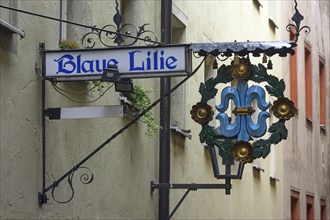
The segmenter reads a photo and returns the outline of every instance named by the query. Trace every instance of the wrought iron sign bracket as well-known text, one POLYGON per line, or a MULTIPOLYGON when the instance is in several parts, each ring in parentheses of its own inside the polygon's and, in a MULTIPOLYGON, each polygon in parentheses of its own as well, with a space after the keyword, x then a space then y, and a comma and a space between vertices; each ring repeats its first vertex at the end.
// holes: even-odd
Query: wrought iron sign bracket
MULTIPOLYGON (((42 191, 38 193, 38 200, 39 206, 48 202, 47 194, 50 190, 51 196, 57 203, 68 203, 73 199, 75 191, 74 190, 73 181, 74 175, 76 171, 83 170, 88 172, 84 172, 80 177, 80 181, 84 184, 88 184, 92 182, 94 178, 94 176, 90 169, 82 165, 107 145, 120 134, 130 127, 149 111, 172 93, 196 73, 200 68, 204 62, 205 58, 201 62, 190 75, 187 76, 176 85, 167 93, 163 95, 144 110, 142 111, 123 127, 116 132, 111 136, 84 158, 55 181, 46 188, 46 117, 49 117, 49 119, 59 119, 61 116, 61 109, 46 109, 46 100, 45 69, 45 53, 45 45, 41 43, 39 49, 43 60, 42 69, 42 106, 41 110, 42 116, 42 179, 42 191), (69 198, 63 201, 59 200, 55 197, 55 193, 60 184, 63 180, 67 180, 69 187, 71 191, 69 198)), ((73 110, 69 108, 65 110, 73 110)))
MULTIPOLYGON (((226 43, 192 44, 189 49, 204 58, 197 68, 169 91, 153 103, 123 127, 117 131, 78 163, 46 188, 46 118, 49 113, 46 108, 45 89, 45 61, 42 68, 43 73, 42 84, 42 104, 41 108, 42 120, 42 191, 38 193, 38 201, 40 205, 47 203, 47 192, 51 191, 52 198, 59 203, 68 203, 74 198, 73 176, 77 170, 84 170, 89 172, 81 174, 80 179, 83 184, 90 184, 93 180, 93 174, 89 168, 82 165, 91 158, 120 134, 136 122, 146 113, 167 97, 196 73, 209 54, 220 60, 218 56, 228 58, 234 55, 233 65, 222 65, 218 70, 217 78, 211 78, 200 86, 200 91, 202 98, 200 102, 193 106, 191 113, 193 119, 203 127, 200 133, 200 142, 206 144, 211 156, 214 175, 217 179, 225 179, 225 184, 189 184, 151 183, 151 190, 160 189, 188 189, 172 213, 171 218, 190 191, 195 191, 199 189, 225 189, 225 194, 230 194, 231 186, 231 179, 241 179, 244 164, 255 158, 265 157, 270 153, 270 144, 276 144, 287 137, 287 131, 285 127, 285 121, 290 119, 294 114, 296 110, 291 102, 283 94, 285 87, 284 81, 277 78, 267 73, 266 69, 261 63, 257 66, 250 63, 249 55, 258 56, 262 55, 271 57, 277 53, 281 58, 294 53, 293 47, 295 47, 301 30, 306 28, 308 33, 311 29, 306 26, 300 27, 300 23, 303 17, 297 9, 297 4, 296 0, 295 15, 292 19, 297 25, 287 25, 287 30, 293 27, 296 31, 296 39, 292 41, 270 42, 232 42, 226 43), (248 122, 243 125, 235 125, 235 131, 221 132, 226 136, 234 139, 238 137, 243 141, 233 142, 229 140, 218 140, 217 130, 208 124, 214 113, 211 107, 207 105, 207 101, 215 96, 217 92, 215 86, 220 83, 229 83, 234 79, 238 80, 239 88, 225 90, 223 103, 217 107, 220 113, 218 114, 222 121, 220 124, 226 125, 230 131, 230 123, 226 117, 225 113, 229 99, 237 99, 235 114, 239 118, 243 118, 248 122), (249 142, 251 137, 261 137, 267 129, 261 123, 254 127, 246 118, 251 117, 252 112, 245 103, 249 103, 254 98, 258 98, 262 115, 262 119, 267 118, 266 110, 270 107, 263 104, 265 91, 258 87, 248 88, 246 80, 251 80, 257 83, 264 82, 268 84, 266 88, 269 93, 279 99, 274 102, 273 111, 275 116, 280 120, 268 129, 272 136, 268 139, 255 141, 253 147, 249 142), (67 180, 72 193, 67 201, 58 201, 54 196, 54 192, 63 180, 67 180), (225 159, 226 171, 225 175, 220 175, 215 147, 218 147, 220 156, 225 159), (240 172, 236 175, 230 175, 231 158, 240 161, 240 172), (243 96, 235 95, 248 91, 249 96, 243 96)), ((108 25, 101 29, 95 27, 82 38, 89 44, 84 48, 93 48, 96 44, 91 35, 96 36, 105 47, 112 47, 103 39, 112 40, 110 44, 125 45, 132 45, 138 40, 145 39, 145 42, 158 43, 149 36, 143 38, 142 35, 152 33, 145 30, 146 24, 136 29, 136 36, 132 36, 131 32, 124 29, 133 26, 128 24, 121 25, 122 18, 118 9, 118 1, 114 18, 116 26, 108 25), (133 39, 133 43, 125 43, 125 37, 133 39), (115 31, 111 31, 107 28, 115 28, 115 31)), ((45 45, 40 44, 40 53, 45 60, 45 45)), ((273 67, 270 61, 267 66, 273 67)))
MULTIPOLYGON (((50 120, 63 118, 62 110, 69 111, 73 111, 73 108, 68 108, 64 109, 60 108, 46 108, 46 84, 45 71, 46 67, 45 56, 45 44, 41 43, 39 46, 39 52, 42 57, 42 99, 41 111, 42 115, 42 191, 38 193, 38 201, 39 205, 46 204, 48 200, 46 192, 51 191, 51 195, 54 200, 59 203, 68 203, 74 198, 74 189, 72 184, 73 177, 76 171, 83 169, 88 171, 88 173, 83 173, 80 177, 80 181, 84 184, 90 184, 93 180, 94 176, 90 169, 82 165, 112 140, 138 120, 141 117, 150 109, 160 102, 161 99, 157 100, 150 108, 143 112, 124 127, 117 132, 71 169, 62 176, 47 187, 46 186, 46 117, 50 120), (54 193, 59 184, 67 178, 69 186, 72 192, 70 198, 65 201, 60 201, 55 198, 54 193)), ((107 25, 102 28, 92 27, 47 16, 39 15, 26 11, 4 7, 10 10, 15 10, 19 12, 67 23, 91 29, 91 32, 89 32, 82 37, 82 44, 85 49, 92 49, 96 44, 96 38, 104 47, 125 46, 130 46, 134 44, 139 40, 144 42, 147 46, 158 45, 162 45, 162 43, 157 41, 157 36, 151 31, 146 29, 147 23, 137 28, 131 24, 122 24, 122 16, 119 11, 119 7, 118 0, 116 0, 116 13, 113 17, 114 25, 107 25)), ((122 106, 115 106, 109 109, 109 106, 106 110, 107 117, 111 116, 120 117, 124 116, 127 112, 126 105, 122 106)), ((83 108, 88 116, 90 116, 90 109, 83 108)), ((102 112, 104 113, 105 108, 102 108, 102 112)))

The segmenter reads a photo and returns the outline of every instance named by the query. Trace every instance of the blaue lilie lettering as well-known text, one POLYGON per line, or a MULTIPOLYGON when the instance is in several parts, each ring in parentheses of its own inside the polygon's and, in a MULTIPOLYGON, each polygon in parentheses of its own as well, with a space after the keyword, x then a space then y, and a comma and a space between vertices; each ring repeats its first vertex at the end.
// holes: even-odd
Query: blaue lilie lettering
MULTIPOLYGON (((173 56, 167 56, 163 50, 154 52, 148 51, 145 53, 139 50, 136 50, 128 52, 128 58, 129 64, 122 64, 129 66, 129 72, 153 71, 166 70, 173 70, 177 67, 177 63, 178 59, 173 56)), ((81 54, 77 55, 73 55, 68 53, 69 54, 65 54, 58 59, 53 59, 57 64, 57 70, 56 74, 87 74, 99 73, 103 71, 108 65, 116 65, 121 66, 118 60, 113 58, 111 59, 83 59, 81 54)))

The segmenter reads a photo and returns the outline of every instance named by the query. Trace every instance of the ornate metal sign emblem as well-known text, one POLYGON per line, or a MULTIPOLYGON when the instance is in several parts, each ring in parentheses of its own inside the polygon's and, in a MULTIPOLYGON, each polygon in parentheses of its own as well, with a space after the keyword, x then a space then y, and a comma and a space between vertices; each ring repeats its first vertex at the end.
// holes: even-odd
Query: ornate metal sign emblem
POLYGON ((267 69, 261 63, 257 66, 251 64, 248 58, 240 58, 236 55, 234 61, 229 65, 223 65, 218 69, 217 76, 208 80, 200 85, 199 91, 202 97, 200 102, 192 107, 191 114, 193 120, 202 125, 202 129, 200 133, 200 139, 201 143, 205 143, 209 146, 214 146, 218 147, 220 156, 228 161, 232 158, 240 162, 251 162, 255 159, 261 157, 266 158, 270 152, 270 148, 272 144, 276 144, 287 138, 288 132, 285 125, 285 121, 288 120, 296 114, 297 110, 293 102, 284 96, 285 84, 283 80, 267 73, 267 69), (215 87, 220 83, 226 84, 229 83, 236 84, 236 86, 227 86, 221 92, 221 103, 215 107, 218 112, 216 119, 220 121, 220 125, 217 129, 208 124, 213 118, 214 110, 206 103, 217 95, 218 91, 215 87), (268 129, 270 135, 268 139, 254 139, 264 136, 267 131, 267 118, 271 115, 266 111, 270 109, 279 120, 271 125, 268 129), (266 94, 265 90, 272 96, 278 99, 270 107, 270 103, 266 102, 266 94), (266 83, 265 89, 258 85, 249 86, 249 81, 257 83, 266 83), (253 117, 254 112, 257 116, 254 123, 253 117), (231 99, 234 106, 229 106, 231 99), (252 105, 255 99, 256 104, 252 105), (228 111, 231 107, 232 111, 228 111))

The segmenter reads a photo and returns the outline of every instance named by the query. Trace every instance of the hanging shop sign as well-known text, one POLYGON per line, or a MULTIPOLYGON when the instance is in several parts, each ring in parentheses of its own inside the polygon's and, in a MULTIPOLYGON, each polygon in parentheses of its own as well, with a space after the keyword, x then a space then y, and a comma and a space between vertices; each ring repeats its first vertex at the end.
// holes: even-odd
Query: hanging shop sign
POLYGON ((284 96, 285 87, 285 83, 283 79, 279 79, 275 76, 267 73, 267 70, 263 64, 254 65, 250 63, 249 58, 235 56, 234 61, 229 65, 222 65, 218 70, 217 77, 208 79, 205 83, 201 83, 199 90, 202 97, 200 102, 192 107, 191 114, 193 120, 202 125, 200 136, 201 143, 206 143, 209 147, 218 146, 220 156, 227 161, 234 159, 239 162, 251 162, 255 159, 261 157, 266 158, 269 154, 271 145, 275 145, 288 137, 288 131, 285 125, 286 121, 295 116, 297 110, 292 101, 284 96), (236 86, 227 86, 221 92, 221 103, 215 107, 218 112, 216 119, 220 121, 220 126, 215 128, 208 124, 213 119, 214 111, 207 102, 215 97, 218 93, 217 84, 221 83, 226 84, 231 83, 232 85, 235 80, 236 86), (278 121, 270 125, 268 129, 269 135, 268 139, 260 139, 267 131, 267 126, 266 119, 271 115, 266 111, 270 109, 278 121), (266 92, 277 99, 271 105, 266 101, 266 92), (257 83, 256 85, 249 86, 249 81, 257 83), (259 86, 260 83, 266 83, 265 88, 259 86), (234 102, 230 107, 230 101, 234 102), (253 103, 254 99, 256 102, 255 106, 253 103), (232 107, 232 111, 227 111, 232 107))
POLYGON ((121 78, 143 78, 169 76, 179 76, 188 75, 191 71, 191 54, 187 45, 175 45, 177 46, 139 47, 111 48, 103 49, 73 50, 45 51, 45 71, 44 76, 46 79, 69 80, 83 80, 100 79, 104 69, 110 65, 117 65, 121 78))

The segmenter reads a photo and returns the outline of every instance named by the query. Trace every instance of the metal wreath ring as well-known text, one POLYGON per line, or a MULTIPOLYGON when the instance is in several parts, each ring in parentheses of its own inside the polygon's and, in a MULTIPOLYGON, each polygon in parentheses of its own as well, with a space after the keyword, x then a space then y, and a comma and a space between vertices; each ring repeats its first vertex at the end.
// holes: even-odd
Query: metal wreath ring
MULTIPOLYGON (((254 159, 262 157, 267 157, 270 152, 270 147, 272 144, 276 144, 287 138, 288 131, 285 125, 285 121, 288 120, 296 114, 297 110, 295 107, 293 102, 284 96, 285 84, 283 79, 280 80, 276 77, 267 73, 266 69, 262 64, 258 64, 258 66, 250 64, 250 75, 245 79, 246 81, 251 80, 257 83, 261 83, 264 82, 268 84, 265 87, 269 95, 276 97, 277 99, 273 104, 272 109, 274 114, 279 120, 278 122, 274 123, 269 127, 268 131, 272 135, 267 139, 260 139, 252 143, 252 152, 250 156, 250 160, 245 162, 250 162, 254 159), (285 107, 286 113, 281 112, 285 107)), ((218 69, 216 78, 209 78, 205 83, 200 84, 199 92, 201 95, 201 101, 195 105, 191 111, 192 118, 198 123, 202 125, 202 129, 199 135, 201 143, 205 143, 210 146, 217 146, 219 150, 219 154, 223 159, 228 160, 232 158, 231 151, 233 147, 233 143, 229 140, 220 141, 216 138, 217 134, 214 127, 207 124, 212 120, 213 112, 212 107, 207 104, 207 101, 214 98, 218 91, 215 86, 220 83, 226 84, 233 80, 232 67, 234 65, 223 65, 218 69), (204 120, 196 120, 196 114, 200 116, 207 115, 204 120)), ((204 117, 199 117, 200 119, 204 117)))

